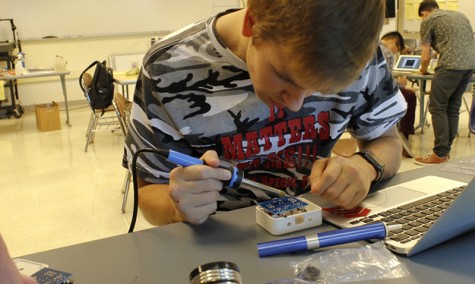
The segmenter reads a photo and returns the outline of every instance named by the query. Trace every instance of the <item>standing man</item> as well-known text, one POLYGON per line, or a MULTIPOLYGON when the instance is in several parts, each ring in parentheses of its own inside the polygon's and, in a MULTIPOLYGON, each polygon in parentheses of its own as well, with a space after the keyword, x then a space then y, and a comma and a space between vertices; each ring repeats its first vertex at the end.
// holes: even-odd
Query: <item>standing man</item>
POLYGON ((432 81, 429 108, 431 114, 435 138, 433 152, 423 157, 415 157, 415 164, 426 165, 443 163, 448 161, 452 143, 456 136, 458 130, 459 114, 463 94, 475 69, 475 43, 471 25, 467 17, 461 13, 454 11, 439 10, 439 6, 435 0, 423 0, 419 6, 419 16, 423 19, 421 26, 422 59, 420 73, 427 74, 427 69, 430 62, 431 47, 439 54, 438 64, 432 81))

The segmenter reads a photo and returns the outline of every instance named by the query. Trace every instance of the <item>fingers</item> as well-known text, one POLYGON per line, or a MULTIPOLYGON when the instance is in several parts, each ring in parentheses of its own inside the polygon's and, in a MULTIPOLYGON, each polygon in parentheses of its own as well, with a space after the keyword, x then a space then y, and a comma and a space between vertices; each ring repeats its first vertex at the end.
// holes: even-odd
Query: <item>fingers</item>
POLYGON ((222 182, 218 179, 224 175, 218 171, 227 171, 222 169, 211 168, 207 166, 191 166, 189 167, 180 167, 173 170, 170 174, 169 194, 174 201, 177 208, 182 214, 186 221, 195 224, 200 224, 207 220, 208 216, 216 211, 217 207, 217 201, 219 197, 219 192, 223 187, 222 182))
POLYGON ((18 284, 29 283, 36 283, 36 281, 32 282, 23 282, 22 280, 30 278, 31 277, 23 276, 21 275, 12 259, 10 257, 6 244, 3 240, 2 236, 0 234, 0 283, 18 284))
POLYGON ((342 157, 333 157, 331 158, 318 160, 314 163, 310 177, 311 191, 314 194, 319 195, 324 199, 330 201, 334 204, 342 207, 348 209, 354 208, 366 197, 370 184, 367 183, 360 174, 357 168, 351 163, 349 159, 342 157))
POLYGON ((223 181, 231 179, 231 174, 227 169, 217 168, 220 162, 216 152, 208 151, 201 158, 207 165, 197 165, 186 167, 177 167, 170 172, 169 194, 174 201, 177 209, 180 211, 186 221, 195 224, 200 224, 206 221, 209 215, 215 212, 217 208, 217 201, 219 197, 219 192, 223 186, 223 181))
POLYGON ((217 209, 217 203, 215 198, 214 201, 209 203, 206 203, 200 206, 193 206, 190 204, 186 204, 186 202, 180 202, 177 206, 180 210, 185 218, 186 221, 193 224, 200 224, 205 222, 209 216, 214 213, 217 209))
POLYGON ((211 167, 218 167, 220 163, 219 157, 215 151, 207 151, 200 159, 204 161, 205 164, 210 166, 211 167))
POLYGON ((221 188, 221 185, 208 187, 204 186, 200 186, 200 184, 208 184, 205 182, 192 182, 187 184, 191 185, 189 186, 195 185, 197 186, 193 189, 186 187, 181 188, 173 186, 174 187, 170 187, 170 195, 177 205, 178 209, 184 209, 187 207, 197 207, 204 206, 210 203, 216 202, 219 197, 219 192, 221 188))
POLYGON ((355 207, 361 202, 362 198, 356 198, 362 194, 357 195, 360 191, 356 185, 352 183, 347 183, 339 185, 336 183, 321 195, 322 199, 333 201, 331 202, 346 209, 350 209, 355 207))
POLYGON ((323 195, 338 179, 341 173, 340 167, 337 167, 339 163, 332 163, 330 159, 319 159, 313 164, 311 173, 310 177, 311 189, 311 193, 323 195))
POLYGON ((205 165, 197 165, 185 167, 179 167, 174 169, 170 174, 170 180, 188 180, 186 181, 199 180, 214 179, 224 181, 231 179, 231 173, 227 170, 222 168, 218 168, 220 161, 218 156, 215 151, 208 151, 199 159, 203 160, 205 165))

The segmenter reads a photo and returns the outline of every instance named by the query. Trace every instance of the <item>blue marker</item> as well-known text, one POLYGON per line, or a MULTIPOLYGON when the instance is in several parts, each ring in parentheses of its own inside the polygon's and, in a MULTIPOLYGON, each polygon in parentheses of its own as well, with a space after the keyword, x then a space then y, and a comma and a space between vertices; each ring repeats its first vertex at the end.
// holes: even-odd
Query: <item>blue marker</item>
POLYGON ((376 239, 384 239, 390 230, 391 231, 402 228, 400 224, 386 226, 382 221, 356 227, 330 231, 320 233, 310 236, 302 236, 267 242, 259 243, 257 245, 258 253, 260 257, 270 256, 279 254, 304 251, 358 241, 376 239))

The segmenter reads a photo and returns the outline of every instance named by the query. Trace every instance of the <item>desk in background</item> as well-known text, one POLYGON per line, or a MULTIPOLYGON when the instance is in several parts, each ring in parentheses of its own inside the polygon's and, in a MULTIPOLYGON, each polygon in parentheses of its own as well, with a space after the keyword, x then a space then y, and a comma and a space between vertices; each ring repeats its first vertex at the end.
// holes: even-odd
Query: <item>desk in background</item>
POLYGON ((114 82, 121 86, 122 90, 122 95, 125 95, 128 100, 129 98, 129 85, 135 85, 137 81, 138 77, 138 75, 126 75, 122 73, 115 73, 113 74, 114 80, 114 82))
MULTIPOLYGON (((214 215, 204 224, 195 226, 184 223, 178 223, 57 249, 24 256, 22 258, 47 264, 52 268, 72 273, 76 283, 189 283, 188 276, 189 272, 199 265, 216 261, 232 261, 240 267, 244 284, 258 284, 273 280, 294 277, 289 262, 300 262, 316 252, 340 248, 359 247, 368 243, 361 242, 326 248, 304 253, 280 255, 266 258, 258 258, 256 243, 294 236, 301 236, 336 228, 326 223, 319 227, 278 237, 272 236, 255 223, 255 206, 214 215)), ((378 280, 370 283, 442 283, 473 284, 475 277, 475 230, 412 257, 398 256, 399 260, 405 264, 411 276, 393 280, 378 280)), ((468 182, 473 176, 439 170, 447 164, 443 164, 418 169, 398 174, 390 180, 382 182, 379 187, 393 185, 428 175, 436 175, 468 182)), ((306 194, 305 198, 312 200, 313 196, 306 194)))
MULTIPOLYGON (((10 75, 0 76, 0 80, 7 81, 11 81, 24 79, 35 78, 54 76, 59 76, 61 82, 63 94, 65 102, 66 116, 67 114, 66 125, 71 126, 69 114, 67 95, 66 85, 65 80, 65 76, 70 74, 70 71, 42 71, 40 72, 32 72, 21 75, 14 75, 16 76, 10 75)), ((15 96, 11 99, 15 101, 15 96)), ((12 100, 12 104, 16 103, 12 100)))
MULTIPOLYGON (((431 81, 435 75, 429 74, 424 75, 417 73, 398 73, 394 72, 393 74, 397 76, 404 76, 408 79, 417 80, 419 87, 419 104, 420 102, 419 111, 419 124, 414 128, 416 129, 421 128, 421 132, 423 132, 424 124, 425 126, 426 116, 427 112, 425 104, 425 95, 429 95, 429 91, 427 91, 427 81, 431 81)), ((475 75, 472 75, 470 83, 475 83, 475 75)), ((467 110, 471 110, 470 109, 465 100, 463 100, 463 104, 464 103, 467 110)), ((469 127, 470 130, 470 124, 469 127)))

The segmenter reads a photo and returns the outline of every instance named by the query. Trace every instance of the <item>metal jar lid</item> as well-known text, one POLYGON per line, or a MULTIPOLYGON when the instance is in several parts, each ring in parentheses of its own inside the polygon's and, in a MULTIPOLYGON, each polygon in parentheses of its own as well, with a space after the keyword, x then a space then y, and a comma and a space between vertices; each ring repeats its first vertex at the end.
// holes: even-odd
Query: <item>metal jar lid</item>
POLYGON ((222 284, 241 284, 241 277, 239 267, 235 264, 231 262, 220 261, 218 262, 213 262, 202 265, 199 266, 192 271, 189 276, 190 282, 192 284, 213 284, 217 283, 222 284))

